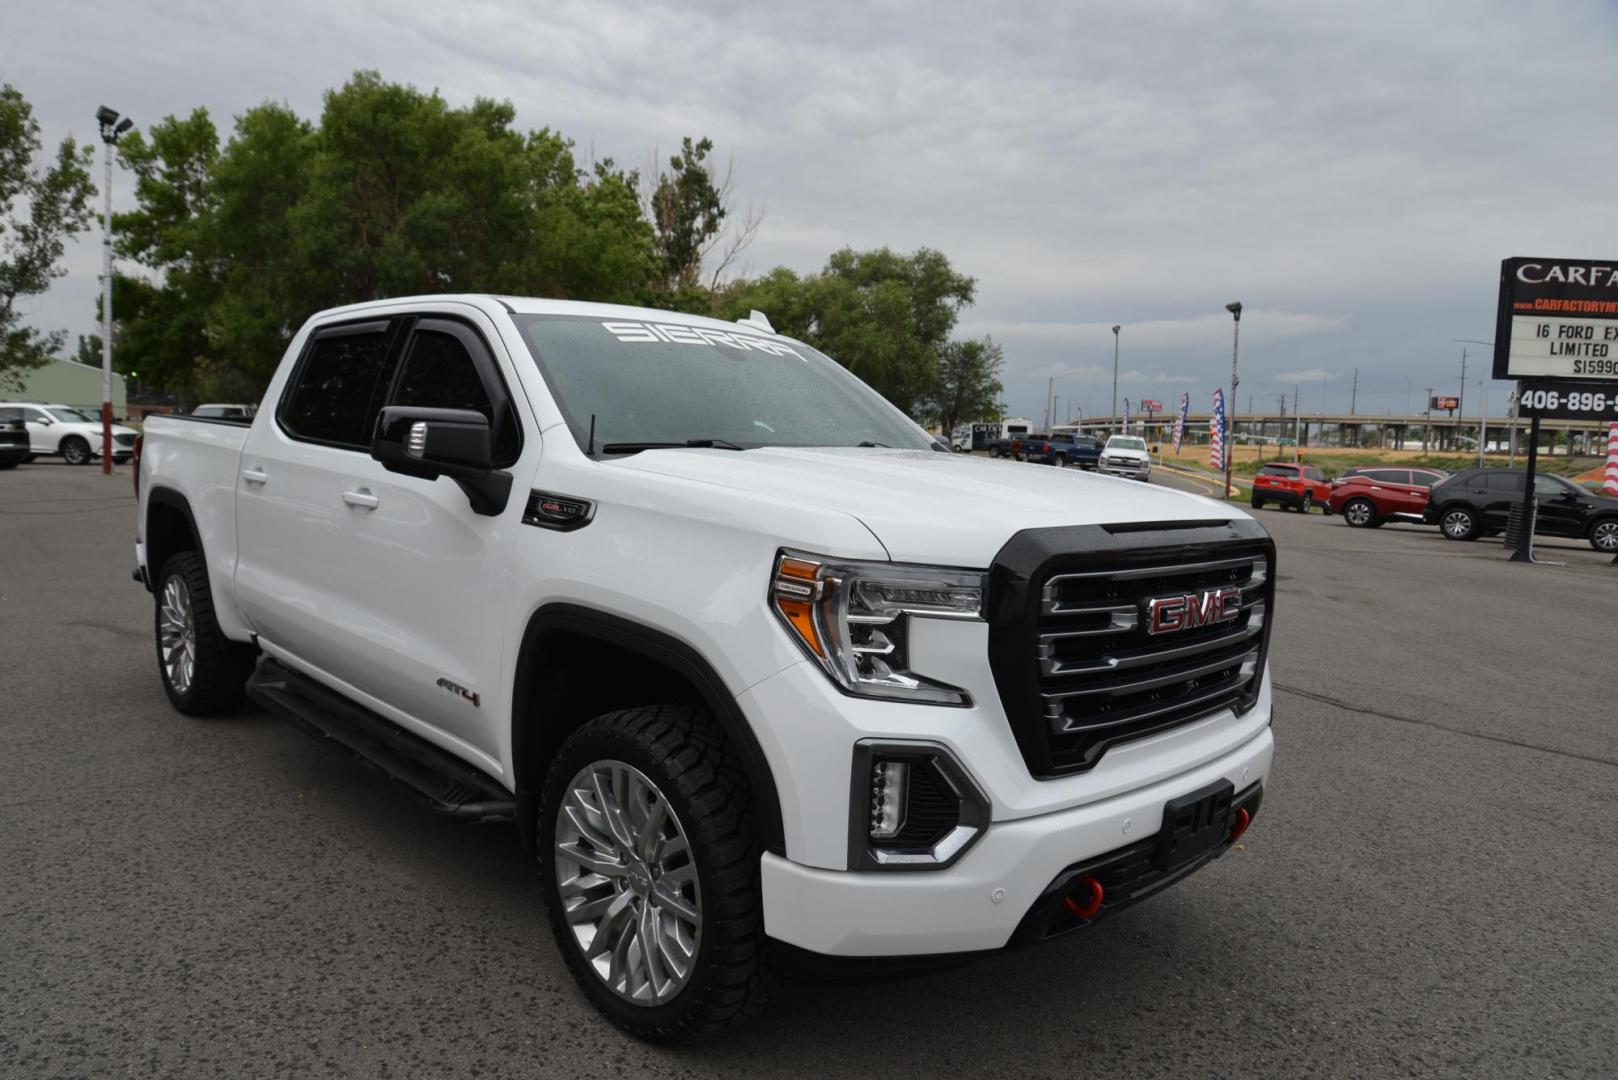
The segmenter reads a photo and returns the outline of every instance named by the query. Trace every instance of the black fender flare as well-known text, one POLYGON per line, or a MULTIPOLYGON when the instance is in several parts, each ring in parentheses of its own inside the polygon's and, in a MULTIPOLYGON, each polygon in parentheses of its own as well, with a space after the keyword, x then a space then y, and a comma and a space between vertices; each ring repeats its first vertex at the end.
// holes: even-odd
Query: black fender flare
POLYGON ((151 520, 153 508, 159 506, 171 508, 182 516, 190 535, 193 549, 206 561, 206 556, 193 512, 186 497, 176 489, 165 486, 155 486, 147 489, 144 516, 141 523, 141 539, 145 546, 146 560, 144 583, 149 592, 155 589, 155 578, 162 568, 161 563, 152 558, 152 535, 151 520))
POLYGON ((732 692, 707 660, 693 647, 670 634, 621 617, 575 604, 555 603, 541 606, 528 619, 514 669, 511 719, 519 829, 525 849, 534 850, 539 779, 525 775, 530 745, 536 725, 526 721, 534 715, 534 691, 527 675, 536 661, 539 645, 548 634, 561 632, 599 639, 604 643, 634 651, 673 670, 692 684, 719 720, 748 777, 752 789, 755 817, 765 849, 779 855, 786 855, 779 794, 767 758, 732 692))

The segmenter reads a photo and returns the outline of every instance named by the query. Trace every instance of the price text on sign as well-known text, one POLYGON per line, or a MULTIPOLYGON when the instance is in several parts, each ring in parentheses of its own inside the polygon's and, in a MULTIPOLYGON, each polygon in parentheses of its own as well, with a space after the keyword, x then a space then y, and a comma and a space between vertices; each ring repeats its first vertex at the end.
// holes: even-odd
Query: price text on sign
POLYGON ((1493 372, 1495 378, 1584 379, 1618 377, 1618 259, 1601 261, 1518 257, 1502 262, 1493 372))
POLYGON ((1519 411, 1522 416, 1545 419, 1584 420, 1594 423, 1618 422, 1618 382, 1588 383, 1547 380, 1529 380, 1524 382, 1519 402, 1519 411))

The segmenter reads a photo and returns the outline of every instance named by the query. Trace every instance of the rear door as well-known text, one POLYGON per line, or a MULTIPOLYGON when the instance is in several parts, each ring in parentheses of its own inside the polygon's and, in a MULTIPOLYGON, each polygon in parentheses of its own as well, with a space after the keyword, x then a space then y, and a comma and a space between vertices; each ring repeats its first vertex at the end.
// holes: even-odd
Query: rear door
POLYGON ((343 480, 369 455, 370 431, 386 394, 399 342, 401 319, 372 319, 323 325, 311 334, 280 396, 275 416, 260 416, 247 433, 235 478, 238 549, 235 591, 244 614, 265 641, 307 664, 343 679, 349 670, 357 628, 346 597, 346 582, 357 570, 340 538, 343 480))
MULTIPOLYGON (((1489 529, 1502 530, 1506 527, 1511 506, 1522 501, 1525 474, 1505 471, 1487 472, 1481 476, 1483 490, 1482 507, 1485 525, 1489 529)), ((1479 486, 1475 480, 1471 486, 1475 488, 1479 486)))

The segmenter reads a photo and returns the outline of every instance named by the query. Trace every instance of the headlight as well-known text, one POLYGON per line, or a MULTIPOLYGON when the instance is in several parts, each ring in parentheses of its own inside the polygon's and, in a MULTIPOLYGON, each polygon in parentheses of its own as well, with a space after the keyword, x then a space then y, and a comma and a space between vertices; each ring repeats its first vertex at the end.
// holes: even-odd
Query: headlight
POLYGON ((970 705, 966 691, 915 674, 909 670, 908 637, 910 620, 920 618, 981 620, 985 576, 952 569, 873 562, 858 562, 784 551, 778 554, 770 596, 772 606, 799 644, 845 692, 858 696, 948 705, 970 705))

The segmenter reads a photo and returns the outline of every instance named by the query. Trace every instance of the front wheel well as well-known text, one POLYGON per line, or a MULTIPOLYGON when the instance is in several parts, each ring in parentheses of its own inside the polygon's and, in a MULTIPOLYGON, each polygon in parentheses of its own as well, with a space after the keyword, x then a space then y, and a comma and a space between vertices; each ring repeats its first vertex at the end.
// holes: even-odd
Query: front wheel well
POLYGON ((727 743, 748 776, 753 794, 754 819, 762 848, 784 855, 784 838, 778 793, 767 761, 735 699, 712 667, 693 648, 659 631, 591 609, 561 604, 544 607, 531 618, 519 652, 512 698, 512 748, 519 827, 525 847, 534 848, 536 805, 550 761, 569 734, 598 716, 625 709, 659 705, 704 706, 718 718, 727 743))

